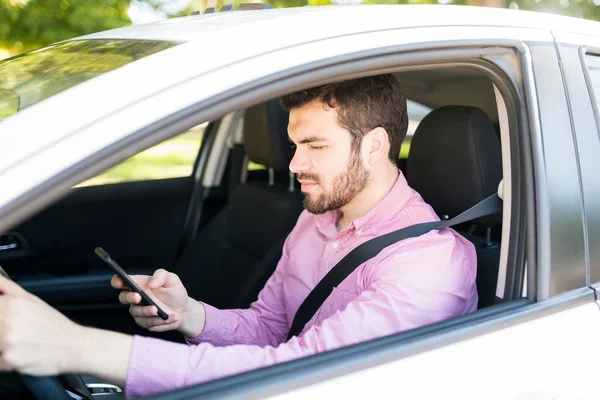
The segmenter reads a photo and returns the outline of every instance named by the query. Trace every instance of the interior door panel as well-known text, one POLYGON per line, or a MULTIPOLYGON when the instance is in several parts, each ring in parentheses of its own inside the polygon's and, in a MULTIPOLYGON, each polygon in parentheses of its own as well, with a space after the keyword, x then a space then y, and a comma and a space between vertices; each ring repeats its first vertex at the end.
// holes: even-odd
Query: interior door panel
POLYGON ((133 332, 133 320, 128 316, 126 307, 118 304, 116 291, 110 287, 109 282, 112 272, 94 252, 94 247, 101 246, 129 273, 150 273, 159 268, 171 268, 181 237, 184 220, 193 184, 192 177, 180 178, 113 184, 74 189, 70 195, 5 234, 17 235, 22 245, 21 249, 10 249, 0 253, 0 263, 11 277, 32 293, 37 295, 78 322, 110 329, 133 332))

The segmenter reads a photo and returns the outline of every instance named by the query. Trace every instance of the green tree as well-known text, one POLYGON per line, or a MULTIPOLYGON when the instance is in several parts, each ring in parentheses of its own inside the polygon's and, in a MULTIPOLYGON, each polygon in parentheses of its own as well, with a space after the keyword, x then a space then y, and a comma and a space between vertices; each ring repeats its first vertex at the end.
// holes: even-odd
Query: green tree
MULTIPOLYGON (((17 52, 34 49, 59 41, 91 33, 125 26, 131 24, 127 11, 131 0, 0 0, 0 48, 7 48, 17 52)), ((277 8, 288 7, 328 5, 338 3, 393 4, 450 4, 516 8, 520 9, 554 13, 596 20, 600 20, 600 0, 262 0, 277 8)), ((232 4, 236 9, 240 3, 254 0, 190 0, 189 6, 176 15, 184 15, 196 10, 202 10, 209 6, 213 6, 219 9, 224 5, 232 4)), ((148 4, 155 9, 163 12, 168 9, 168 0, 133 0, 148 4)))
POLYGON ((104 1, 94 0, 0 0, 0 47, 12 49, 18 52, 36 48, 73 37, 128 25, 131 23, 127 13, 129 5, 129 0, 108 0, 104 1))

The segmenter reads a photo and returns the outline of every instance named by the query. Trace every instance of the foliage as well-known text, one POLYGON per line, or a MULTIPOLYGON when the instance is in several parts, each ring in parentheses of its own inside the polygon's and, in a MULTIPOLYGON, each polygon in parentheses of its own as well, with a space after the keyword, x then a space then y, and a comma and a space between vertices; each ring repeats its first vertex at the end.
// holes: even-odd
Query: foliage
POLYGON ((508 0, 508 5, 512 8, 516 8, 524 10, 555 13, 556 14, 578 17, 600 21, 600 0, 518 0, 512 1, 508 0))
POLYGON ((25 53, 0 63, 0 88, 9 94, 17 94, 19 98, 19 109, 23 109, 44 99, 101 74, 120 67, 128 63, 174 45, 173 43, 165 42, 121 40, 81 40, 51 45, 42 50, 25 53))
MULTIPOLYGON (((218 9, 227 4, 232 4, 236 7, 243 2, 256 0, 189 0, 186 9, 173 11, 172 4, 185 4, 185 0, 0 0, 0 48, 7 48, 16 53, 44 46, 61 40, 132 24, 127 11, 132 3, 141 4, 164 15, 173 16, 183 15, 213 5, 218 9)), ((278 8, 282 7, 313 6, 336 4, 438 4, 481 5, 506 7, 554 13, 596 20, 600 20, 600 0, 263 0, 278 8)))
POLYGON ((0 0, 0 47, 13 49, 17 52, 29 50, 74 37, 124 26, 131 23, 127 13, 129 5, 129 0, 108 0, 104 1, 94 0, 0 0))

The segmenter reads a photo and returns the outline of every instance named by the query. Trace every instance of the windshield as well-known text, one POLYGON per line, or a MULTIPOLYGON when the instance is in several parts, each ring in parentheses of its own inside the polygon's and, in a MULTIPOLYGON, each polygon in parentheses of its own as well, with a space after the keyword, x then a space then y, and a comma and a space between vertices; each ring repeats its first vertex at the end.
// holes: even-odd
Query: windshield
POLYGON ((0 61, 0 120, 58 93, 85 81, 157 52, 171 47, 177 44, 173 42, 137 40, 80 40, 60 43, 41 49, 0 61))

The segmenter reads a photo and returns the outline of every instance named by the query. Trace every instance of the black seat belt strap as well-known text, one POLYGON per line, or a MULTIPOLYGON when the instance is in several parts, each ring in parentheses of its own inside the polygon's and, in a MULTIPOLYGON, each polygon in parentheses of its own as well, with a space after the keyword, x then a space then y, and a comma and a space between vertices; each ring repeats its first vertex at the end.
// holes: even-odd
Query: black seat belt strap
POLYGON ((502 210, 502 201, 495 192, 494 194, 457 216, 447 221, 436 221, 412 225, 372 239, 356 247, 333 267, 313 289, 300 306, 296 313, 288 335, 288 339, 299 334, 336 287, 361 264, 374 257, 385 248, 393 244, 406 239, 420 236, 432 230, 438 230, 456 225, 486 216, 498 213, 502 210))

